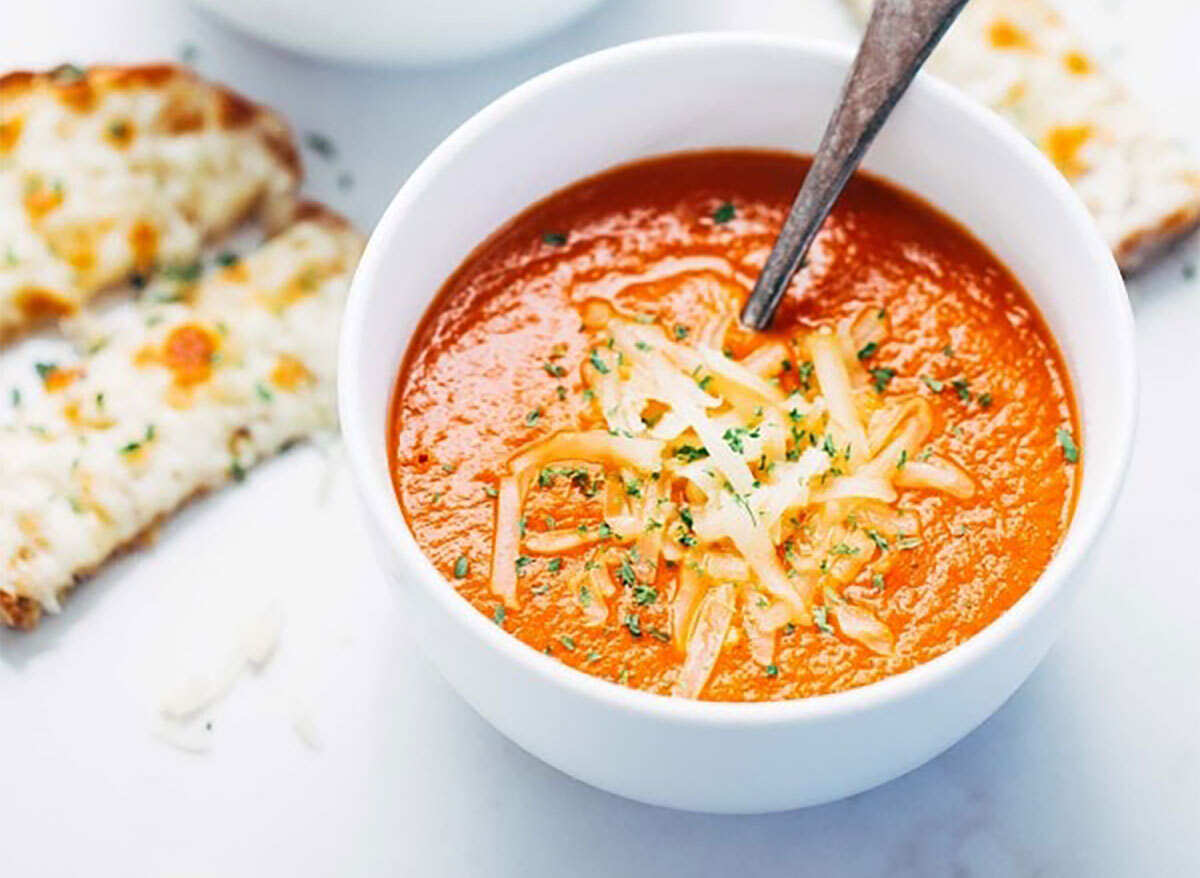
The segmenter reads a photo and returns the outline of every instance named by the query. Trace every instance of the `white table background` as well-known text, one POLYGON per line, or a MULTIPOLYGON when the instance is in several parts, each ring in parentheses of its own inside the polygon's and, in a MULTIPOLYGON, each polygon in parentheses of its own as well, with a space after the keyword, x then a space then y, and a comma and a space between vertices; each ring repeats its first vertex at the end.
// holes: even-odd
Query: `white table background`
MULTIPOLYGON (((533 876, 895 876, 899 878, 1062 876, 1163 878, 1200 875, 1200 574, 1192 551, 1200 538, 1200 455, 1200 280, 1186 281, 1183 266, 1198 259, 1194 244, 1132 283, 1142 378, 1139 438, 1126 490, 1090 583, 1063 638, 1031 679, 990 721, 942 757, 889 785, 840 803, 786 814, 740 818, 689 815, 638 805, 589 789, 525 755, 475 716, 416 651, 366 545, 345 466, 337 454, 301 448, 254 473, 244 486, 194 505, 166 528, 155 549, 109 568, 33 635, 0 634, 0 876, 533 876), (216 643, 229 632, 210 610, 237 595, 249 603, 282 594, 288 619, 278 653, 263 673, 242 679, 213 713, 212 751, 197 756, 167 746, 151 734, 165 673, 163 641, 194 634, 200 618, 216 643), (312 750, 292 730, 297 710, 314 722, 322 743, 312 750)), ((368 229, 420 158, 471 112, 534 73, 593 49, 648 35, 696 29, 737 28, 851 38, 835 0, 615 0, 561 34, 498 58, 454 68, 390 72, 339 68, 275 50, 226 29, 182 3, 151 0, 0 0, 0 68, 177 57, 191 43, 199 69, 281 109, 299 129, 330 134, 340 153, 331 163, 309 153, 310 188, 368 229), (335 185, 341 171, 354 174, 349 191, 335 185)), ((1082 29, 1164 119, 1200 149, 1200 5, 1193 0, 1076 0, 1066 5, 1082 29)))

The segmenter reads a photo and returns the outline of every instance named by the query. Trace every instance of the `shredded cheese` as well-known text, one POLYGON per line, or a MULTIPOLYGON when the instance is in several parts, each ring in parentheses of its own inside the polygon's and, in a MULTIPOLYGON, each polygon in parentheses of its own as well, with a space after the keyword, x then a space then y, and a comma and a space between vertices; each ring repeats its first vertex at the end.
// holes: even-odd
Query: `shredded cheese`
POLYGON ((588 625, 607 625, 625 593, 641 584, 662 586, 658 562, 669 560, 670 644, 686 654, 672 692, 684 698, 701 694, 725 645, 744 636, 754 660, 774 673, 777 632, 786 625, 813 626, 887 656, 895 650, 895 633, 866 606, 847 596, 846 587, 860 580, 871 582, 890 565, 890 555, 918 539, 918 517, 898 507, 898 488, 934 490, 965 499, 975 491, 970 476, 950 460, 918 457, 935 427, 929 404, 920 398, 885 394, 862 364, 864 345, 871 353, 886 339, 888 322, 873 313, 783 341, 769 340, 739 361, 721 350, 728 314, 689 344, 656 324, 583 303, 584 327, 596 337, 580 370, 595 399, 593 410, 580 413, 580 429, 560 432, 524 448, 512 458, 499 484, 491 582, 493 590, 510 608, 520 606, 518 569, 523 555, 587 551, 587 562, 573 584, 587 595, 579 604, 588 625), (602 522, 577 529, 526 533, 519 523, 539 468, 570 462, 604 479, 602 522), (811 363, 811 389, 785 393, 778 378, 796 362, 811 363), (632 497, 625 487, 633 481, 642 486, 632 497), (597 409, 606 429, 596 428, 597 409))

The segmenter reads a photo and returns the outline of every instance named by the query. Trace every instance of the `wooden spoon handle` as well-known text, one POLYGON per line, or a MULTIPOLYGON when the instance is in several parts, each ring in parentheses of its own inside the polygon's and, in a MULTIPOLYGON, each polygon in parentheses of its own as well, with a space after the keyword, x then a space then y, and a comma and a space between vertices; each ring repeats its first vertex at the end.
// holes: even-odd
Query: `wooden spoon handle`
POLYGON ((808 249, 835 202, 865 152, 918 71, 968 0, 876 0, 861 44, 826 131, 783 228, 743 310, 742 323, 757 330, 767 329, 794 273, 801 267, 808 249))

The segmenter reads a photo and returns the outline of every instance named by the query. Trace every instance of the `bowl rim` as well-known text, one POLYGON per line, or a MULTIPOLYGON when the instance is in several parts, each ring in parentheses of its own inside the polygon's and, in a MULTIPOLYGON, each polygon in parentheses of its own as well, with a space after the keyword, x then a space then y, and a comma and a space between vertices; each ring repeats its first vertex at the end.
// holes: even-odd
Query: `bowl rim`
POLYGON ((525 81, 481 109, 440 143, 401 186, 373 231, 353 281, 345 313, 339 348, 339 411, 354 480, 370 518, 420 588, 428 589, 437 603, 475 637, 547 685, 562 688, 614 710, 636 713, 675 723, 728 726, 788 724, 842 717, 905 700, 986 659, 1021 631, 1053 601, 1092 548, 1118 498, 1131 455, 1136 419, 1137 384, 1132 309, 1119 271, 1090 214, 1068 182, 1033 145, 999 117, 951 87, 922 72, 911 87, 970 120, 1017 155, 1037 184, 1046 186, 1062 205, 1084 245, 1079 256, 1093 261, 1109 282, 1095 292, 1095 305, 1115 321, 1119 345, 1109 353, 1118 362, 1119 387, 1113 428, 1118 431, 1108 467, 1083 475, 1093 482, 1088 506, 1077 505, 1063 540, 1041 575, 1011 607, 968 640, 911 669, 853 689, 802 698, 762 702, 718 702, 676 698, 629 688, 574 669, 536 650, 489 621, 466 600, 419 549, 396 500, 389 474, 372 465, 371 441, 362 422, 372 401, 365 399, 358 359, 385 252, 418 194, 460 153, 468 149, 510 110, 576 80, 647 56, 729 49, 768 49, 814 55, 849 69, 854 49, 837 43, 800 37, 737 32, 675 34, 625 43, 574 59, 525 81))

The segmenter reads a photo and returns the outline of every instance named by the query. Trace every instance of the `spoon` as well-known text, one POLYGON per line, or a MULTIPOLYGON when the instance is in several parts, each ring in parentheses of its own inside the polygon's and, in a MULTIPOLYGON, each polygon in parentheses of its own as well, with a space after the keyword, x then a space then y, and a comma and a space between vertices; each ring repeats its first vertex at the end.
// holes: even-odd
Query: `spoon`
POLYGON ((744 324, 759 331, 768 328, 795 272, 805 264, 806 253, 835 202, 866 151, 919 70, 968 0, 876 0, 861 44, 824 135, 784 225, 740 316, 744 324))

